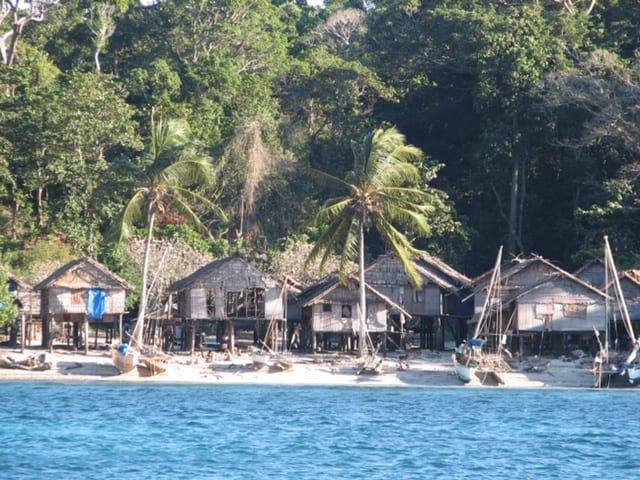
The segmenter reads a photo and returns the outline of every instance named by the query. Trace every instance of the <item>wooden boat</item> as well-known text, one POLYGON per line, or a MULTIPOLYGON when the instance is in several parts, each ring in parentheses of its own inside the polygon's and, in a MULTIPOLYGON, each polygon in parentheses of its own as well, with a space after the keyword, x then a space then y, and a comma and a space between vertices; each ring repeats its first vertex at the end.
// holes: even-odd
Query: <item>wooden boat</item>
MULTIPOLYGON (((497 328, 500 328, 502 322, 501 315, 502 309, 500 291, 500 270, 502 259, 502 245, 498 253, 481 312, 472 338, 467 342, 463 341, 455 350, 452 356, 455 371, 459 379, 464 383, 469 383, 474 379, 483 362, 483 348, 485 340, 480 338, 480 334, 487 329, 490 317, 494 312, 497 316, 496 323, 497 328)), ((496 356, 500 355, 500 346, 498 346, 496 356)))
POLYGON ((128 373, 135 369, 139 358, 139 351, 127 343, 122 343, 117 345, 113 345, 111 349, 112 362, 117 369, 122 373, 128 373))
POLYGON ((10 356, 0 355, 0 368, 15 369, 34 371, 44 371, 52 369, 52 363, 44 353, 38 356, 30 356, 18 360, 10 356))
POLYGON ((380 374, 384 373, 384 359, 377 354, 373 354, 364 357, 360 360, 356 368, 356 374, 360 375, 363 374, 380 374))
POLYGON ((147 377, 159 375, 166 373, 167 369, 167 356, 145 356, 140 358, 136 366, 137 371, 139 376, 143 377, 147 377))
POLYGON ((458 377, 463 383, 471 382, 475 377, 477 371, 481 364, 482 356, 482 349, 483 341, 477 338, 471 338, 469 344, 463 341, 455 350, 452 356, 455 370, 458 377))
POLYGON ((293 369, 293 360, 291 356, 271 351, 266 351, 255 349, 252 353, 252 365, 254 369, 261 371, 267 370, 268 371, 285 371, 293 369))
POLYGON ((594 325, 594 330, 599 347, 599 353, 595 356, 593 365, 594 381, 594 386, 598 388, 617 387, 634 387, 640 385, 640 360, 637 353, 640 349, 640 339, 636 338, 630 318, 611 251, 607 235, 604 240, 605 286, 605 318, 604 325, 605 339, 601 340, 599 332, 594 325), (629 351, 623 354, 610 351, 609 346, 610 341, 608 333, 611 324, 615 322, 615 312, 620 314, 622 321, 631 344, 629 351), (616 309, 609 308, 610 298, 614 301, 616 309), (611 290, 614 295, 609 295, 611 290))

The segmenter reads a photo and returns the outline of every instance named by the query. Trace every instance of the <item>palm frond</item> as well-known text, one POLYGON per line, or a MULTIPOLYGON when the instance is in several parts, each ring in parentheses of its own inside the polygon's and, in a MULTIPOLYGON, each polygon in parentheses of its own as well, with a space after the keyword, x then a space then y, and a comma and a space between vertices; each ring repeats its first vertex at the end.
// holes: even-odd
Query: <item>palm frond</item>
POLYGON ((395 158, 391 156, 387 156, 377 162, 375 171, 371 172, 369 180, 372 185, 379 187, 390 186, 417 185, 421 179, 419 169, 413 164, 406 160, 395 158))
POLYGON ((314 245, 305 262, 306 267, 311 264, 322 254, 319 264, 321 270, 329 257, 337 251, 342 249, 342 245, 346 237, 352 222, 352 217, 344 216, 334 217, 328 224, 323 232, 314 245))
POLYGON ((227 215, 220 206, 203 195, 190 189, 177 186, 173 188, 178 194, 182 203, 186 204, 192 212, 191 205, 196 205, 203 206, 210 210, 223 221, 227 221, 227 215))
POLYGON ((331 221, 335 218, 343 215, 343 213, 350 205, 353 200, 349 197, 339 197, 328 200, 320 211, 316 215, 314 223, 317 225, 322 225, 331 221))
POLYGON ((341 249, 341 280, 343 280, 347 264, 358 256, 361 239, 360 228, 365 221, 377 230, 388 250, 396 254, 403 264, 413 284, 421 284, 421 278, 416 271, 411 259, 422 252, 414 247, 405 234, 395 226, 401 226, 409 232, 427 236, 431 233, 430 220, 437 216, 436 208, 443 206, 441 198, 419 188, 424 179, 419 164, 423 157, 421 150, 405 143, 405 137, 396 128, 378 129, 365 136, 362 142, 350 142, 354 160, 354 177, 353 185, 320 171, 317 175, 334 184, 349 188, 349 193, 345 196, 328 200, 316 216, 316 224, 326 226, 310 256, 313 260, 322 253, 326 256, 341 249))
POLYGON ((107 237, 120 241, 124 241, 132 236, 132 229, 135 224, 145 220, 147 211, 146 204, 146 189, 138 189, 129 201, 109 230, 107 237))
POLYGON ((415 269, 412 260, 413 259, 425 253, 414 247, 404 234, 395 228, 392 224, 388 222, 382 217, 376 217, 374 221, 377 230, 382 233, 383 240, 387 246, 399 259, 403 265, 412 284, 417 287, 422 287, 422 278, 415 269))
POLYGON ((342 283, 346 283, 348 271, 349 267, 353 261, 357 260, 359 251, 360 231, 360 225, 361 221, 354 217, 350 223, 349 227, 344 239, 342 254, 340 258, 339 278, 342 283))
POLYGON ((173 185, 188 186, 196 184, 209 185, 213 184, 213 170, 212 165, 209 159, 204 156, 199 158, 180 159, 167 166, 157 173, 156 178, 162 182, 173 185))
POLYGON ((149 150, 149 155, 154 163, 159 161, 164 155, 171 155, 176 151, 180 151, 190 143, 190 133, 187 125, 185 121, 174 119, 166 120, 163 118, 156 120, 153 114, 151 120, 152 123, 149 150))
POLYGON ((352 185, 346 181, 340 178, 327 173, 320 170, 314 169, 310 169, 309 171, 314 179, 318 180, 323 183, 333 187, 351 189, 352 185))

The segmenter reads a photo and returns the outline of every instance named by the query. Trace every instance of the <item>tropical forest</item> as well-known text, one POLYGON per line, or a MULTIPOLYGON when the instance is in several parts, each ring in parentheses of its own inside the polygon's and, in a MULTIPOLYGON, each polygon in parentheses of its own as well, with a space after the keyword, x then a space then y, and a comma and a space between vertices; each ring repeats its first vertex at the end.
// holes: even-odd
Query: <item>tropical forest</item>
POLYGON ((31 0, 0 0, 0 266, 33 285, 72 258, 91 257, 137 287, 128 299, 132 306, 152 303, 145 290, 183 278, 211 260, 240 252, 265 271, 288 275, 305 285, 358 259, 360 246, 367 262, 390 250, 408 255, 423 252, 439 257, 469 277, 489 270, 501 245, 507 258, 536 253, 571 271, 602 252, 603 236, 608 236, 620 268, 640 267, 640 3, 634 0, 547 0, 510 2, 494 0, 327 0, 322 5, 299 0, 31 0))

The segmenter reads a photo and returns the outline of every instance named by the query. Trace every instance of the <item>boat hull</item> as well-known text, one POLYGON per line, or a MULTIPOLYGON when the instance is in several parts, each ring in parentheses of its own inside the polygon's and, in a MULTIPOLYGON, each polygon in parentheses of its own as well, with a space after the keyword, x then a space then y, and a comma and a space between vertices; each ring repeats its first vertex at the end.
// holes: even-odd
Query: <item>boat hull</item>
POLYGON ((455 354, 452 355, 455 370, 458 377, 463 383, 469 383, 475 378, 477 370, 477 366, 473 365, 466 365, 460 362, 455 354))
POLYGON ((116 347, 114 346, 111 351, 113 365, 122 373, 128 373, 135 369, 137 365, 139 355, 136 350, 130 348, 125 348, 121 345, 116 347))
POLYGON ((629 383, 636 385, 640 385, 640 367, 629 367, 627 370, 628 379, 629 383))
POLYGON ((136 365, 139 376, 146 377, 154 376, 159 375, 166 373, 166 359, 162 358, 141 358, 136 365))
POLYGON ((382 357, 374 356, 363 358, 356 368, 356 374, 360 375, 363 374, 380 374, 384 373, 384 360, 382 357))
POLYGON ((253 368, 257 370, 282 371, 292 370, 293 366, 293 359, 287 356, 275 353, 263 352, 255 352, 252 354, 253 368))

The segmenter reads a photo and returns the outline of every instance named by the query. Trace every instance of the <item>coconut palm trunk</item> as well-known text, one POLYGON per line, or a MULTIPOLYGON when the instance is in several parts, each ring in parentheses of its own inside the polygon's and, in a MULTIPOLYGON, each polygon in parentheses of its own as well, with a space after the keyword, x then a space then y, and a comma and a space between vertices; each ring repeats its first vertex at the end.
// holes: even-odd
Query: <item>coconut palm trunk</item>
MULTIPOLYGON (((403 265, 412 285, 419 287, 423 281, 411 260, 425 253, 413 246, 406 233, 426 237, 431 235, 430 219, 436 217, 448 208, 442 201, 444 195, 427 185, 418 166, 424 156, 419 149, 405 144, 405 138, 395 128, 386 130, 378 129, 365 137, 362 143, 352 142, 352 151, 354 155, 354 169, 340 178, 314 169, 315 177, 346 192, 341 195, 327 200, 317 215, 315 223, 323 229, 307 259, 307 265, 320 256, 320 269, 333 252, 339 251, 341 256, 339 276, 341 282, 346 283, 349 277, 348 272, 353 262, 357 261, 359 282, 358 345, 359 356, 363 357, 371 346, 366 325, 367 317, 365 271, 365 233, 372 229, 377 231, 385 247, 396 254, 403 265)), ((429 173, 435 177, 435 170, 429 173)))
POLYGON ((112 228, 120 242, 129 239, 133 225, 145 225, 148 229, 146 237, 142 270, 142 282, 137 322, 131 337, 138 347, 142 347, 146 308, 148 301, 148 277, 156 217, 170 209, 187 223, 211 238, 211 233, 193 208, 196 204, 201 209, 205 207, 221 219, 226 220, 226 216, 220 207, 194 188, 212 185, 214 180, 212 164, 212 160, 198 151, 191 140, 185 123, 177 120, 155 120, 152 113, 151 122, 151 135, 149 145, 143 154, 126 163, 129 172, 134 171, 138 182, 134 189, 132 196, 125 206, 118 220, 112 228))
POLYGON ((365 260, 364 237, 364 222, 360 222, 359 241, 359 292, 360 296, 359 309, 359 340, 358 344, 359 348, 359 356, 360 358, 364 357, 367 346, 366 337, 367 333, 366 328, 366 296, 365 273, 365 260))
POLYGON ((143 343, 143 334, 148 292, 147 286, 148 282, 148 274, 150 259, 150 254, 153 237, 153 230, 155 222, 155 210, 152 208, 149 213, 148 222, 148 230, 145 242, 145 247, 142 272, 142 277, 141 294, 140 298, 138 316, 132 337, 137 346, 142 347, 143 343))

